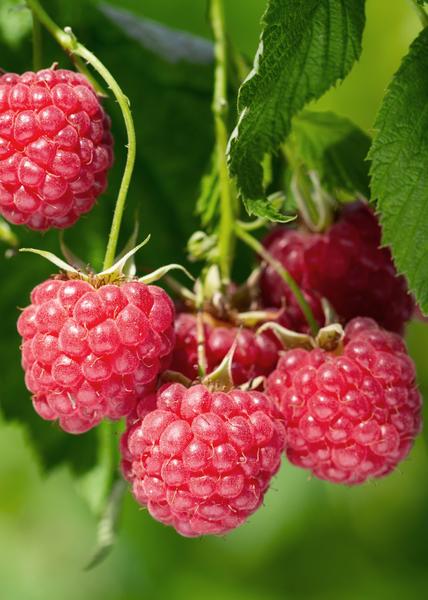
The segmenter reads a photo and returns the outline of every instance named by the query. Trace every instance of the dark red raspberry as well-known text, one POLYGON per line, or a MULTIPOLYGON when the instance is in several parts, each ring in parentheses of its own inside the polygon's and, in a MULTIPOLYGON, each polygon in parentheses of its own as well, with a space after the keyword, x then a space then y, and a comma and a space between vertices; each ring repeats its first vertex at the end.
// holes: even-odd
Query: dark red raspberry
MULTIPOLYGON (((245 328, 239 329, 226 323, 212 321, 212 323, 205 319, 204 328, 205 344, 208 372, 213 371, 222 361, 236 340, 237 344, 232 363, 232 376, 234 385, 240 385, 253 379, 258 376, 268 375, 276 366, 280 345, 274 336, 268 333, 257 334, 252 330, 245 328)), ((177 371, 194 381, 198 374, 197 339, 196 316, 190 313, 180 313, 177 317, 175 323, 176 342, 171 365, 171 370, 177 371)))
POLYGON ((153 385, 160 371, 168 366, 174 341, 174 307, 168 295, 160 288, 133 281, 117 285, 103 285, 97 289, 83 280, 50 279, 37 286, 31 293, 31 305, 24 309, 18 320, 18 330, 22 337, 22 363, 25 373, 27 387, 33 394, 34 408, 43 419, 58 420, 61 428, 70 433, 81 433, 97 425, 104 416, 114 420, 127 415, 135 408, 135 404, 153 385))
POLYGON ((280 413, 264 393, 234 390, 227 392, 211 392, 203 385, 195 385, 187 389, 179 384, 167 384, 160 389, 156 398, 156 409, 144 416, 146 402, 142 402, 143 414, 128 426, 121 443, 123 474, 132 483, 134 496, 139 503, 147 507, 151 515, 160 522, 171 525, 182 535, 192 537, 208 534, 223 534, 239 526, 260 506, 271 479, 278 469, 284 445, 284 429, 280 413))
MULTIPOLYGON (((397 275, 389 249, 379 247, 381 242, 381 230, 373 212, 365 203, 357 202, 344 208, 339 220, 323 235, 279 227, 269 234, 264 243, 269 252, 281 262, 316 306, 316 297, 325 297, 331 304, 340 318, 346 322, 357 316, 365 316, 373 318, 384 328, 401 333, 405 323, 411 318, 414 306, 412 298, 409 294, 404 277, 397 275)), ((294 302, 289 289, 270 266, 265 266, 260 282, 263 302, 266 306, 280 306, 283 299, 288 304, 294 302)))
POLYGON ((9 222, 38 230, 45 230, 53 227, 62 229, 73 225, 81 214, 88 212, 106 187, 108 169, 112 166, 113 157, 109 118, 104 111, 93 88, 83 75, 67 70, 46 69, 38 72, 27 72, 22 75, 8 73, 0 76, 0 212, 9 222))
POLYGON ((331 353, 318 349, 308 351, 301 349, 290 350, 280 358, 277 369, 267 380, 266 391, 279 405, 285 418, 289 460, 296 465, 311 470, 316 477, 337 483, 356 484, 388 474, 407 456, 421 427, 421 397, 415 384, 415 369, 402 340, 397 334, 381 329, 371 318, 356 318, 346 326, 343 353, 331 353))

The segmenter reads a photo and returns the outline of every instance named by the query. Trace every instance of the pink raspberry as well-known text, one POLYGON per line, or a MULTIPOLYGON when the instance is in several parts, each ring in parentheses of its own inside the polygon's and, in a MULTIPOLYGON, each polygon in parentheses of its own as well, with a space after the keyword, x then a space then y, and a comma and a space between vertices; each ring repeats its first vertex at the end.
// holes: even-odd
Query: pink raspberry
POLYGON ((227 392, 211 392, 205 385, 195 385, 188 389, 179 384, 167 384, 162 387, 151 401, 156 402, 156 409, 144 416, 145 406, 143 402, 143 413, 129 424, 121 442, 123 475, 132 485, 136 501, 147 507, 152 517, 165 524, 172 525, 181 535, 192 537, 209 534, 223 534, 241 525, 262 503, 264 494, 273 476, 278 470, 284 445, 284 430, 281 415, 267 396, 261 393, 235 390, 227 392))
POLYGON ((356 484, 388 474, 407 456, 421 427, 421 397, 415 384, 415 369, 402 340, 397 334, 385 331, 370 318, 356 318, 346 326, 343 352, 331 353, 318 349, 311 350, 295 349, 288 351, 280 358, 277 369, 267 380, 266 391, 278 404, 285 419, 288 445, 287 456, 294 465, 311 470, 315 476, 335 483, 356 484))
MULTIPOLYGON (((358 202, 344 208, 338 221, 325 233, 317 234, 280 227, 273 230, 267 237, 264 243, 269 252, 281 262, 308 296, 316 310, 316 316, 319 321, 317 298, 324 297, 330 302, 340 318, 345 322, 357 316, 365 316, 373 318, 384 328, 401 333, 405 323, 411 318, 414 306, 412 298, 408 292, 405 279, 397 274, 388 248, 381 248, 381 230, 373 211, 364 203, 358 202)), ((290 291, 271 267, 266 265, 263 270, 260 284, 264 306, 280 306, 284 298, 287 304, 295 305, 290 291)))
MULTIPOLYGON (((246 328, 239 329, 226 323, 205 320, 204 328, 205 338, 205 349, 207 361, 208 372, 213 371, 222 361, 227 354, 236 339, 237 345, 232 364, 232 375, 234 384, 239 385, 260 376, 268 375, 276 366, 280 345, 272 334, 262 333, 258 335, 250 329, 246 328)), ((177 317, 175 323, 176 342, 171 365, 171 370, 178 371, 193 380, 198 376, 198 369, 196 315, 189 313, 180 313, 177 317)))
POLYGON ((83 75, 67 70, 46 69, 36 73, 27 72, 21 75, 9 73, 0 76, 0 212, 9 222, 38 230, 46 230, 53 227, 61 229, 69 227, 75 223, 81 214, 88 212, 107 186, 107 173, 113 162, 113 141, 110 131, 110 120, 104 111, 92 86, 83 75))
POLYGON ((18 320, 18 330, 23 339, 22 348, 22 365, 24 369, 27 388, 32 392, 34 408, 43 419, 58 420, 62 429, 70 433, 81 433, 97 425, 104 416, 115 420, 127 415, 134 409, 136 402, 152 388, 160 371, 168 366, 174 341, 174 307, 168 295, 159 287, 146 285, 137 281, 130 281, 117 285, 109 284, 98 287, 79 279, 57 279, 48 280, 35 287, 31 294, 31 304, 23 310, 18 320))

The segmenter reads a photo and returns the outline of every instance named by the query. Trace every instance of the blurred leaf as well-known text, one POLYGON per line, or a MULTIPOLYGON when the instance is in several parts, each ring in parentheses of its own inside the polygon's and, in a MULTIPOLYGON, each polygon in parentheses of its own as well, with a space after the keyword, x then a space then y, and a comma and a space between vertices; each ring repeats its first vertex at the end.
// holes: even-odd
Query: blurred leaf
POLYGON ((293 119, 292 130, 289 141, 291 151, 295 160, 303 162, 308 169, 315 170, 318 174, 324 187, 331 192, 342 190, 352 194, 361 194, 368 198, 370 194, 369 185, 369 163, 365 160, 371 144, 371 138, 349 120, 330 112, 315 112, 306 110, 293 119))
POLYGON ((6 243, 6 244, 15 248, 19 245, 19 241, 17 237, 9 225, 4 219, 0 217, 0 241, 6 243))
POLYGON ((256 200, 259 207, 264 196, 262 160, 265 154, 274 152, 289 134, 292 117, 308 102, 319 97, 340 79, 344 78, 361 52, 361 40, 364 24, 364 0, 350 0, 346 2, 334 0, 308 0, 303 3, 298 0, 270 0, 263 21, 263 27, 260 44, 254 62, 253 69, 241 87, 238 100, 239 116, 238 123, 230 139, 229 162, 231 174, 236 176, 239 190, 245 198, 256 200))
POLYGON ((99 520, 97 536, 97 545, 91 560, 85 568, 86 571, 91 570, 102 562, 109 554, 113 546, 117 536, 118 522, 122 506, 123 498, 127 485, 123 479, 118 479, 114 484, 102 515, 99 520))
POLYGON ((16 48, 28 34, 31 30, 32 26, 32 21, 31 12, 26 8, 25 3, 21 0, 0 0, 0 39, 12 48, 16 48))
POLYGON ((372 162, 372 187, 373 199, 377 200, 377 205, 383 230, 383 243, 390 245, 398 270, 406 275, 411 289, 424 313, 428 312, 428 120, 428 28, 425 28, 411 46, 408 54, 403 60, 388 89, 375 123, 376 133, 370 155, 372 162))
POLYGON ((214 57, 213 44, 205 39, 167 26, 148 19, 138 18, 132 13, 112 6, 106 3, 101 3, 100 10, 123 30, 129 37, 134 39, 147 49, 158 55, 165 60, 173 64, 183 61, 198 64, 212 64, 214 57))

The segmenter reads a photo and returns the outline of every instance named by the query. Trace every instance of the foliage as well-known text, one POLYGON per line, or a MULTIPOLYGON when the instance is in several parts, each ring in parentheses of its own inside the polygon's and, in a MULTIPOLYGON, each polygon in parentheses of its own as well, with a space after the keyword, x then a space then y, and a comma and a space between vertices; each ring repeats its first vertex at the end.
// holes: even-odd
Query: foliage
POLYGON ((264 154, 275 152, 290 130, 291 118, 308 102, 319 97, 340 79, 344 78, 361 52, 361 40, 364 24, 364 0, 339 1, 331 0, 312 0, 302 3, 297 0, 270 0, 264 17, 261 39, 252 70, 239 91, 239 120, 230 140, 229 161, 231 174, 236 176, 239 189, 245 198, 258 199, 264 197, 262 161, 264 154))
POLYGON ((428 29, 425 28, 411 46, 409 53, 404 59, 400 68, 391 82, 375 123, 376 135, 370 154, 373 161, 371 174, 373 198, 378 201, 377 205, 383 229, 383 238, 385 243, 391 245, 398 269, 406 274, 412 290, 424 311, 428 312, 428 168, 428 29))
POLYGON ((329 191, 333 193, 347 192, 349 199, 359 195, 369 198, 369 166, 365 159, 371 143, 369 136, 349 120, 329 112, 317 112, 306 110, 293 119, 292 133, 289 140, 290 152, 296 161, 300 161, 309 169, 317 172, 324 187, 329 191))

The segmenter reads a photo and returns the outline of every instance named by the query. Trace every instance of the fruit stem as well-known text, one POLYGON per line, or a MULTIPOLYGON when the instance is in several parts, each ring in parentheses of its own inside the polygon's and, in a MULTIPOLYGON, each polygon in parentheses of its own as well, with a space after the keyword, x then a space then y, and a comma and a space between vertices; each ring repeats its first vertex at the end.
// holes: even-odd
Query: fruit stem
POLYGON ((212 109, 214 115, 217 161, 220 184, 220 204, 221 210, 219 230, 219 264, 223 287, 230 283, 231 267, 234 253, 235 239, 234 224, 237 210, 236 201, 233 194, 228 171, 226 153, 228 138, 227 116, 228 112, 227 89, 227 49, 228 43, 225 28, 224 10, 222 0, 210 0, 210 19, 214 37, 215 66, 214 77, 214 91, 212 109))
POLYGON ((286 284, 290 289, 294 296, 310 328, 312 335, 316 335, 319 329, 318 324, 309 305, 304 296, 298 284, 286 269, 282 265, 282 264, 271 255, 258 240, 237 224, 235 228, 237 236, 257 253, 266 263, 270 265, 286 284))
POLYGON ((412 3, 417 13, 424 28, 428 26, 428 15, 423 6, 422 6, 415 0, 411 0, 412 3))
POLYGON ((103 490, 101 496, 103 500, 108 497, 110 491, 113 483, 116 477, 117 465, 116 455, 117 453, 116 434, 113 423, 107 421, 103 421, 98 425, 99 444, 98 448, 99 456, 99 462, 103 470, 103 490))
POLYGON ((85 62, 81 60, 78 56, 74 55, 74 51, 70 42, 70 35, 64 31, 58 26, 56 24, 41 6, 38 0, 26 0, 26 4, 33 14, 33 22, 37 20, 45 27, 57 42, 69 56, 78 70, 89 80, 96 91, 102 96, 106 96, 105 91, 93 76, 86 66, 85 62))
MULTIPOLYGON (((61 30, 44 10, 37 0, 27 0, 27 4, 33 13, 48 30, 65 51, 73 57, 80 58, 91 65, 94 69, 104 80, 115 96, 123 115, 128 139, 127 144, 128 151, 125 168, 116 203, 113 219, 103 265, 103 270, 110 268, 114 262, 119 235, 126 199, 135 162, 136 152, 136 135, 128 98, 123 93, 119 85, 109 71, 96 56, 78 41, 69 27, 61 30)), ((81 61, 78 62, 77 67, 87 76, 87 70, 85 66, 83 72, 81 68, 81 61)))
POLYGON ((302 171, 302 165, 295 158, 292 151, 288 145, 284 144, 281 146, 282 153, 286 161, 290 166, 297 180, 303 184, 306 189, 305 190, 304 199, 300 197, 295 198, 299 210, 305 222, 309 225, 318 221, 318 212, 307 188, 307 183, 304 178, 304 174, 302 171))
POLYGON ((117 199, 103 265, 103 270, 110 268, 114 263, 121 224, 127 195, 134 167, 136 155, 136 137, 134 124, 130 107, 129 99, 124 95, 120 87, 109 71, 99 60, 95 55, 76 41, 76 52, 90 64, 103 78, 113 93, 121 109, 125 124, 127 135, 127 157, 125 167, 117 199))
POLYGON ((196 297, 196 323, 197 345, 198 374, 201 379, 206 376, 207 368, 206 346, 205 333, 205 329, 203 315, 204 293, 203 287, 199 279, 195 285, 196 297))
POLYGON ((42 38, 42 34, 40 22, 36 15, 32 11, 32 35, 33 57, 33 68, 35 72, 40 71, 43 67, 43 58, 42 45, 43 41, 42 38))

